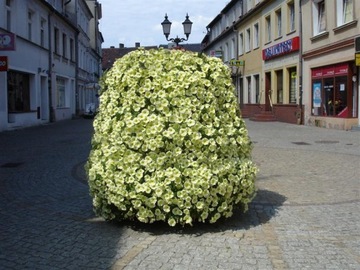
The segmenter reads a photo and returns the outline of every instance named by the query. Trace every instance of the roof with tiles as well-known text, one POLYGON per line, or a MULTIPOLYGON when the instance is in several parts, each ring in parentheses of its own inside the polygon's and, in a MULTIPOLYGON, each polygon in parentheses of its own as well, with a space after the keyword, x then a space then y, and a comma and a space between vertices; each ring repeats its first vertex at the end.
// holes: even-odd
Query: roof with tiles
MULTIPOLYGON (((103 48, 102 51, 102 66, 103 70, 107 70, 111 68, 116 60, 123 57, 123 56, 132 51, 136 50, 140 48, 140 44, 136 44, 136 46, 134 47, 124 47, 122 43, 118 48, 113 47, 107 48, 103 48)), ((141 47, 147 49, 145 50, 155 49, 158 47, 156 46, 144 46, 146 47, 141 46, 141 47)))
MULTIPOLYGON (((123 56, 132 51, 136 50, 140 47, 145 49, 146 50, 155 49, 159 48, 156 46, 141 46, 138 42, 137 44, 136 42, 135 47, 124 47, 124 45, 120 43, 118 48, 113 47, 113 46, 109 48, 103 48, 102 51, 102 66, 103 70, 107 70, 111 68, 116 60, 123 57, 123 56)), ((201 52, 202 50, 200 42, 195 44, 181 44, 181 48, 182 47, 186 50, 196 52, 201 52)), ((158 47, 166 48, 170 48, 169 47, 168 43, 167 45, 161 45, 158 47)))

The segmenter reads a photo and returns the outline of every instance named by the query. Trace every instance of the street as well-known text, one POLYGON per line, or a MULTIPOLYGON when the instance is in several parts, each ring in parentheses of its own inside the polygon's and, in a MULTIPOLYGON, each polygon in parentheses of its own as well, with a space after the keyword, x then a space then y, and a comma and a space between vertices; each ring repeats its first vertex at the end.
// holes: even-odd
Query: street
POLYGON ((253 159, 259 168, 257 183, 258 192, 248 211, 244 214, 237 212, 229 219, 213 224, 196 224, 192 227, 172 228, 165 224, 142 224, 134 222, 106 222, 94 215, 83 167, 89 154, 92 131, 92 119, 77 119, 63 121, 41 126, 0 133, 0 269, 180 269, 265 269, 360 269, 360 132, 334 130, 275 122, 268 123, 245 121, 254 144, 253 159))

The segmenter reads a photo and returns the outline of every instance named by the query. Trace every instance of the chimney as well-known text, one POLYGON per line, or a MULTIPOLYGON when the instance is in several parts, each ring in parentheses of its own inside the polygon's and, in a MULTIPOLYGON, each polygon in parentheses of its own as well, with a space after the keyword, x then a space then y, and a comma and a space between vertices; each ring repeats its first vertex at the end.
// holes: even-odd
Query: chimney
POLYGON ((122 48, 120 49, 124 48, 124 44, 123 43, 119 43, 119 48, 122 48))
POLYGON ((140 46, 140 42, 136 42, 135 45, 136 48, 139 48, 140 46))
POLYGON ((112 49, 116 48, 114 46, 110 46, 111 50, 112 49))

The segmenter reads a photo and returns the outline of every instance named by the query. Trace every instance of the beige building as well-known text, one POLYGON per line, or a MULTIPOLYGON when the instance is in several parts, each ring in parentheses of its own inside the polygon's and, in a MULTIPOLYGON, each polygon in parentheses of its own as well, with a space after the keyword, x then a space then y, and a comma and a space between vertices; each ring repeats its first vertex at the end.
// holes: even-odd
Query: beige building
POLYGON ((237 93, 243 116, 260 121, 276 120, 286 122, 340 129, 360 128, 359 102, 360 75, 360 29, 358 23, 360 12, 360 1, 347 0, 232 0, 208 26, 208 33, 203 41, 204 52, 222 58, 232 69, 237 93), (358 56, 357 64, 355 60, 356 51, 358 56), (228 24, 234 19, 232 26, 228 24))
POLYGON ((360 1, 350 0, 338 0, 326 1, 315 0, 311 1, 303 1, 301 6, 303 16, 302 20, 303 36, 303 79, 304 83, 303 88, 303 100, 305 107, 304 123, 308 125, 314 125, 328 128, 345 129, 350 129, 354 126, 359 126, 359 68, 355 64, 355 40, 360 34, 360 30, 358 22, 360 15, 360 1))
POLYGON ((237 82, 239 86, 238 91, 238 96, 242 114, 243 117, 248 117, 258 112, 262 108, 258 105, 264 102, 263 88, 261 82, 263 77, 262 72, 262 52, 263 38, 261 34, 261 27, 262 19, 261 17, 263 5, 258 4, 255 8, 252 7, 250 11, 243 16, 238 22, 235 27, 238 35, 238 58, 239 62, 232 69, 237 72, 238 81, 237 82))
POLYGON ((301 123, 302 107, 299 88, 300 50, 301 40, 299 26, 299 0, 251 0, 243 1, 239 0, 230 2, 226 7, 213 21, 208 27, 210 31, 205 44, 205 52, 213 50, 215 56, 220 56, 232 69, 238 97, 243 117, 249 117, 254 120, 270 121, 275 120, 292 123, 301 123), (239 15, 233 23, 232 29, 227 27, 222 31, 216 31, 223 17, 234 13, 239 15), (227 48, 235 42, 236 49, 230 50, 235 52, 235 58, 231 57, 232 53, 228 53, 227 48), (225 44, 225 48, 221 45, 225 44))
POLYGON ((254 120, 264 121, 275 120, 292 123, 299 123, 301 119, 301 110, 299 85, 298 81, 299 73, 299 64, 300 60, 299 55, 300 44, 299 23, 299 0, 286 1, 282 0, 271 0, 269 1, 259 1, 237 24, 239 35, 239 59, 244 61, 245 65, 240 80, 242 87, 242 108, 243 116, 248 116, 254 120))

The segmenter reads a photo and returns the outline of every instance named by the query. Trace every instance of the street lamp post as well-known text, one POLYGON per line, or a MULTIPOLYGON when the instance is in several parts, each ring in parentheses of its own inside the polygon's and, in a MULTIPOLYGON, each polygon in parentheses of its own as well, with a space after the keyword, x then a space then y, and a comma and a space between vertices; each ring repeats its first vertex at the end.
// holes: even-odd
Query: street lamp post
POLYGON ((192 23, 189 19, 189 17, 187 13, 185 21, 181 24, 183 24, 184 32, 186 39, 184 38, 179 38, 177 35, 176 38, 169 38, 171 26, 172 23, 168 20, 168 17, 166 13, 165 16, 165 20, 161 23, 163 28, 163 32, 165 36, 167 41, 170 41, 175 42, 177 47, 180 45, 178 44, 184 41, 187 41, 189 36, 191 32, 192 23))

